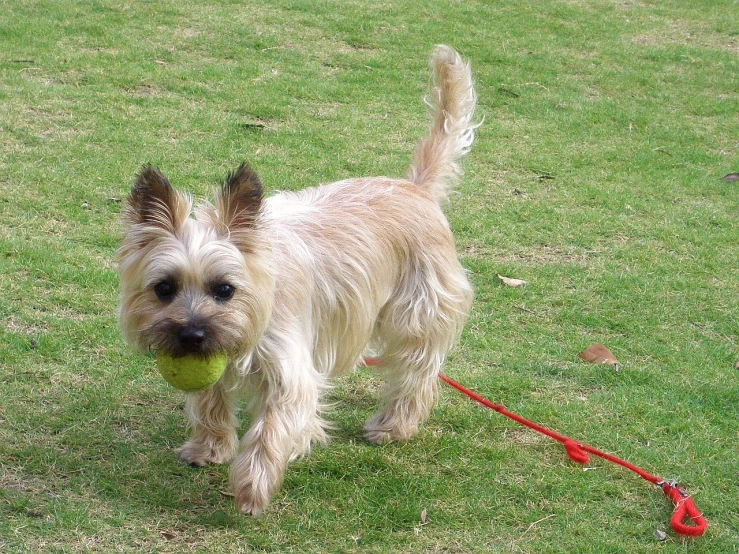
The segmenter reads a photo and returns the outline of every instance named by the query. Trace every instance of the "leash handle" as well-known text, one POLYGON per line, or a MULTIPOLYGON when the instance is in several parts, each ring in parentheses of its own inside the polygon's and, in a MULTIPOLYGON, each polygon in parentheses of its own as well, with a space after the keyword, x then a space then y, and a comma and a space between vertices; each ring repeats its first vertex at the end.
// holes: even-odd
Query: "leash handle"
POLYGON ((663 491, 672 501, 676 506, 671 518, 671 526, 675 532, 688 536, 702 536, 707 527, 707 522, 701 513, 694 504, 692 498, 675 482, 661 482, 656 484, 661 487, 663 491), (682 522, 689 517, 693 524, 689 525, 682 522))

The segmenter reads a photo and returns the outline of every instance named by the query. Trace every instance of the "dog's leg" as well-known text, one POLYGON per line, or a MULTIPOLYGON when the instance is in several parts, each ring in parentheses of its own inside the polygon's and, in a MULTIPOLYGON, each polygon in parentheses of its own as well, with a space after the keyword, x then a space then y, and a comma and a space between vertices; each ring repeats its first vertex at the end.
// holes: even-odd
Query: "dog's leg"
POLYGON ((242 440, 241 452, 233 462, 230 469, 230 484, 238 509, 247 514, 258 515, 267 507, 272 496, 280 488, 287 464, 292 456, 295 438, 292 434, 293 416, 286 411, 287 406, 273 406, 264 411, 256 420, 242 440))
POLYGON ((465 323, 472 299, 472 292, 464 273, 450 250, 445 260, 440 255, 439 271, 425 271, 426 279, 422 271, 397 292, 381 314, 377 329, 378 343, 385 345, 379 360, 380 368, 385 370, 386 382, 382 407, 365 425, 365 439, 377 444, 387 441, 407 441, 417 434, 420 426, 428 417, 437 400, 438 374, 449 350, 454 346, 465 323))
POLYGON ((438 374, 446 353, 430 344, 425 345, 412 339, 404 343, 398 340, 393 351, 386 350, 380 359, 381 368, 385 370, 386 383, 383 393, 383 406, 365 425, 365 438, 372 443, 379 444, 388 441, 408 441, 418 433, 419 427, 428 417, 437 400, 438 374))
POLYGON ((305 355, 300 357, 301 362, 294 358, 292 366, 284 354, 287 349, 282 349, 282 357, 276 356, 278 366, 259 370, 270 375, 263 379, 255 398, 250 401, 254 415, 251 427, 242 439, 239 453, 232 463, 230 470, 230 484, 238 509, 247 514, 258 515, 267 507, 271 498, 280 488, 288 462, 308 452, 312 440, 326 442, 325 424, 320 417, 320 396, 324 379, 313 370, 305 355))
POLYGON ((192 432, 190 439, 178 450, 179 460, 195 466, 201 466, 211 463, 218 464, 230 461, 236 452, 238 444, 236 413, 236 399, 231 387, 220 382, 209 390, 188 395, 186 406, 189 422, 192 432))

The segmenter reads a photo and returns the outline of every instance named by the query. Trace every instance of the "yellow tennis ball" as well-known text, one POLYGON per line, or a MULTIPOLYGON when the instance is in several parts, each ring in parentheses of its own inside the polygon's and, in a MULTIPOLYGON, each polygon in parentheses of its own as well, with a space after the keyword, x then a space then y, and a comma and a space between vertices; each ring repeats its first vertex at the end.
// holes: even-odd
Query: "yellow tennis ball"
POLYGON ((226 354, 217 354, 207 358, 190 355, 175 358, 165 353, 158 353, 156 357, 157 365, 160 373, 169 384, 178 389, 185 392, 198 392, 208 389, 217 382, 225 371, 228 359, 226 354))

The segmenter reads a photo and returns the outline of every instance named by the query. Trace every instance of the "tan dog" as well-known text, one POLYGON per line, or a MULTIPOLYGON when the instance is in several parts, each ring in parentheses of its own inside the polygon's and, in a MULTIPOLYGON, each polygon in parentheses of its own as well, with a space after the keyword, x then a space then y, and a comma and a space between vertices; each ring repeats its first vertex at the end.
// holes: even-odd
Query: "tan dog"
POLYGON ((467 152, 474 138, 473 114, 476 98, 468 66, 451 47, 437 46, 431 59, 434 80, 430 101, 432 120, 429 134, 417 147, 406 179, 366 178, 347 180, 294 193, 279 193, 264 200, 259 177, 245 164, 228 177, 212 205, 204 203, 193 209, 191 198, 176 191, 158 170, 144 166, 134 185, 124 214, 125 238, 119 253, 121 307, 120 323, 125 339, 143 351, 160 351, 172 356, 227 354, 230 360, 224 376, 208 391, 188 395, 187 406, 192 436, 179 450, 180 459, 195 466, 232 461, 229 480, 239 510, 256 515, 264 510, 281 484, 289 460, 308 452, 312 441, 327 441, 321 398, 329 378, 354 368, 371 348, 387 378, 381 408, 365 425, 365 438, 374 443, 413 438, 436 402, 438 374, 449 350, 454 346, 466 321, 473 293, 455 252, 452 234, 441 208, 461 173, 456 161, 467 152), (251 419, 251 427, 238 444, 236 414, 243 397, 251 419))

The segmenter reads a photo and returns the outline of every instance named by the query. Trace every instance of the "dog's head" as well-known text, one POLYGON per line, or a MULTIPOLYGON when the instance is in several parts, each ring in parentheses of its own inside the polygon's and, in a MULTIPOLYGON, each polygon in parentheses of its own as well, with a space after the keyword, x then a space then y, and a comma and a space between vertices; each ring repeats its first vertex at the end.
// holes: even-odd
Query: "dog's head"
POLYGON ((119 267, 121 303, 119 321, 125 340, 142 350, 162 351, 175 357, 193 354, 204 357, 223 352, 236 359, 253 348, 266 327, 271 311, 271 301, 274 285, 269 266, 269 247, 260 220, 262 201, 262 187, 258 177, 248 165, 243 164, 238 170, 230 174, 216 195, 215 205, 203 204, 194 211, 190 197, 174 190, 166 178, 152 166, 145 166, 136 179, 123 214, 125 236, 119 252, 119 267))

